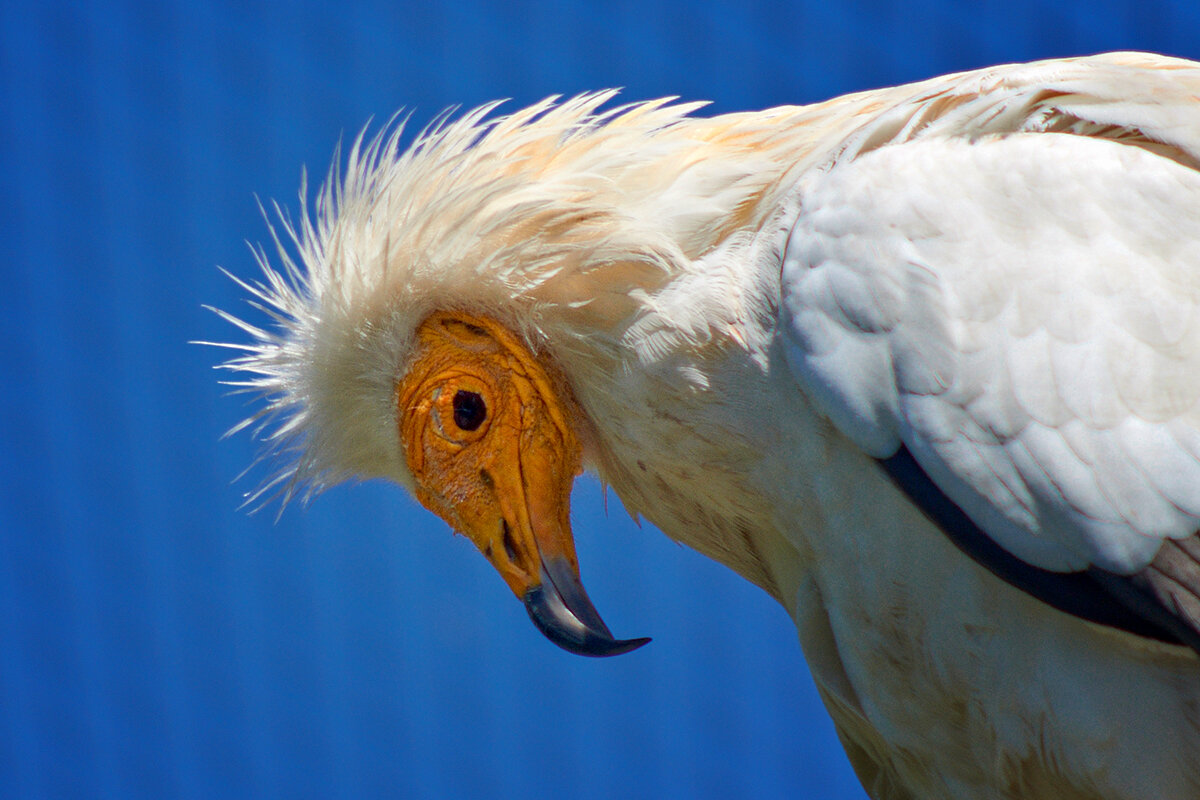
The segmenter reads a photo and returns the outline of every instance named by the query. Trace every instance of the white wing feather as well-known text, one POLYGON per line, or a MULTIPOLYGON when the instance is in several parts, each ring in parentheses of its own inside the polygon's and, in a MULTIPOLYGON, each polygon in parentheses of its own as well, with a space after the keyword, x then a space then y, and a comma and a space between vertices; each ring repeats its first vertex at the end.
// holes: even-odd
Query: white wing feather
POLYGON ((1041 132, 1018 120, 1013 133, 975 131, 961 121, 959 135, 928 135, 856 151, 800 179, 794 199, 800 210, 786 247, 782 277, 781 324, 790 365, 805 391, 844 434, 874 457, 887 457, 905 444, 928 474, 982 529, 1013 554, 1041 568, 1063 571, 1096 566, 1128 575, 1148 565, 1166 537, 1185 538, 1200 528, 1200 177, 1188 161, 1200 123, 1200 105, 1107 107, 1105 98, 1121 93, 1097 79, 1070 101, 1097 120, 1171 140, 1172 147, 1055 131, 1053 118, 1044 115, 1041 132))

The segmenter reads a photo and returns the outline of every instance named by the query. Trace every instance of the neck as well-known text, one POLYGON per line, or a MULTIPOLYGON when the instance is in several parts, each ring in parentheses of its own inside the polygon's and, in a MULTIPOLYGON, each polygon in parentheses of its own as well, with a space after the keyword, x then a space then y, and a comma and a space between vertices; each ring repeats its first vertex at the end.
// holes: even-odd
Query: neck
POLYGON ((774 343, 778 269, 757 267, 762 260, 776 260, 788 225, 781 219, 756 236, 734 237, 653 295, 646 295, 620 335, 588 342, 609 352, 609 358, 572 356, 559 361, 572 367, 568 377, 591 430, 584 438, 588 465, 616 490, 629 512, 645 516, 669 536, 734 569, 791 608, 805 558, 781 532, 817 505, 805 500, 798 476, 763 476, 763 452, 803 453, 824 440, 820 433, 807 428, 818 424, 815 414, 780 420, 773 410, 794 406, 796 391, 774 343), (762 495, 777 488, 779 497, 762 495), (605 368, 589 369, 588 364, 604 364, 605 368))

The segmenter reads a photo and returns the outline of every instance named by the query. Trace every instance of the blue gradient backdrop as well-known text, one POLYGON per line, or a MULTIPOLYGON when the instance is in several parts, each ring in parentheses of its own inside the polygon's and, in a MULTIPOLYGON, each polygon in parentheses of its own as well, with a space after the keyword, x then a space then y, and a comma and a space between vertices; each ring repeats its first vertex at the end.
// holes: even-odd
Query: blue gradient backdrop
POLYGON ((336 489, 279 520, 237 512, 242 486, 229 483, 254 454, 248 437, 218 440, 247 410, 216 385, 216 352, 186 342, 238 336, 200 305, 242 309, 238 291, 215 268, 254 274, 246 242, 266 237, 254 195, 295 203, 301 165, 322 176, 337 140, 405 105, 422 121, 447 106, 511 96, 516 103, 617 84, 630 100, 671 94, 713 100, 713 113, 797 103, 994 63, 1134 47, 1200 57, 1200 6, 1193 1, 901 2, 484 3, 168 3, 4 3, 0 9, 0 666, 0 797, 235 798, 779 797, 862 798, 810 682, 789 619, 763 593, 648 527, 638 527, 588 478, 576 487, 575 518, 586 583, 617 635, 654 635, 654 644, 622 659, 595 661, 568 656, 546 642, 482 558, 392 486, 370 484, 336 489))

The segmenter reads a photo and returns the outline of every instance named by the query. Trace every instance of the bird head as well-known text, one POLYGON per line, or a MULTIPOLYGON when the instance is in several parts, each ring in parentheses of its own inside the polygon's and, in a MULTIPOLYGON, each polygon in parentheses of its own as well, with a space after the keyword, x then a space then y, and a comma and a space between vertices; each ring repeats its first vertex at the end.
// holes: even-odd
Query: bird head
POLYGON ((645 644, 649 639, 615 640, 582 589, 569 519, 569 499, 573 480, 581 469, 582 451, 575 431, 579 414, 567 383, 531 354, 521 341, 494 320, 467 313, 436 312, 417 326, 415 353, 406 372, 397 382, 396 409, 398 433, 420 502, 472 540, 526 607, 533 621, 551 640, 570 651, 587 655, 617 655, 645 644))
POLYGON ((280 211, 282 235, 272 228, 280 267, 272 267, 263 249, 256 249, 264 279, 238 282, 275 324, 263 328, 218 310, 252 339, 224 367, 249 376, 233 383, 264 398, 256 413, 235 428, 256 430, 277 469, 247 500, 252 504, 308 496, 348 478, 387 478, 411 489, 422 504, 475 543, 552 642, 588 656, 621 654, 649 640, 615 640, 584 593, 570 527, 569 499, 572 482, 584 466, 608 462, 604 415, 621 412, 611 381, 634 363, 671 348, 698 347, 729 321, 688 307, 688 319, 659 320, 662 295, 720 243, 760 225, 786 159, 772 143, 771 112, 706 120, 687 116, 698 106, 656 101, 597 111, 615 93, 603 91, 557 104, 553 98, 508 116, 488 119, 494 104, 452 120, 439 118, 402 151, 402 125, 353 145, 343 175, 336 167, 296 225, 280 211))

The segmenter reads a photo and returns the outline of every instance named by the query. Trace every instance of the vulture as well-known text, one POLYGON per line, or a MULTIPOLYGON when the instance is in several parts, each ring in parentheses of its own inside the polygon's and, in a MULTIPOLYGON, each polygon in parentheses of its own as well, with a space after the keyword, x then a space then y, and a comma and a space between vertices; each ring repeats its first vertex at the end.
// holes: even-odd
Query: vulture
POLYGON ((438 117, 402 148, 403 122, 357 139, 298 217, 281 212, 271 231, 277 256, 255 248, 262 277, 237 279, 263 323, 217 311, 239 328, 230 383, 261 398, 239 428, 255 431, 270 469, 249 503, 305 498, 347 479, 390 478, 477 546, 549 639, 573 653, 612 657, 649 641, 614 637, 584 592, 570 527, 569 491, 581 470, 592 470, 634 514, 763 588, 789 612, 820 693, 865 790, 877 800, 992 798, 1200 798, 1200 117, 1200 64, 1151 54, 1117 53, 983 69, 812 104, 706 117, 674 98, 616 105, 614 90, 546 100, 508 114, 493 105, 438 117))

